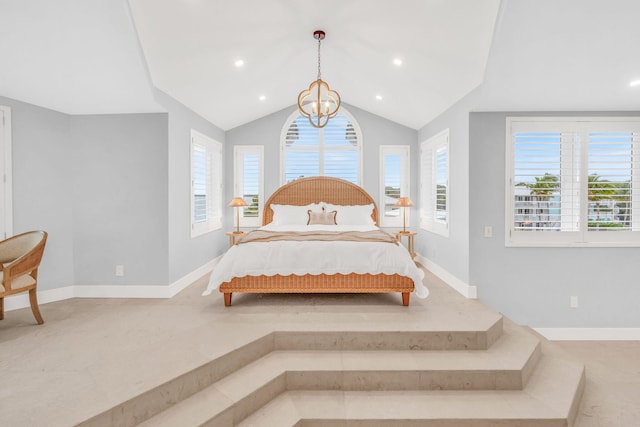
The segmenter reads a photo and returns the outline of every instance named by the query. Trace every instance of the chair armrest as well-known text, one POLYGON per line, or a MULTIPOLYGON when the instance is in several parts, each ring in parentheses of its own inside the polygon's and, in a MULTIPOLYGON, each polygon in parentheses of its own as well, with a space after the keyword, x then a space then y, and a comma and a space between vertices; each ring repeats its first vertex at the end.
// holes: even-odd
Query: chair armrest
POLYGON ((41 260, 44 249, 44 244, 40 244, 35 248, 29 252, 8 263, 4 264, 3 268, 4 276, 4 281, 10 280, 14 278, 33 271, 38 268, 41 260))

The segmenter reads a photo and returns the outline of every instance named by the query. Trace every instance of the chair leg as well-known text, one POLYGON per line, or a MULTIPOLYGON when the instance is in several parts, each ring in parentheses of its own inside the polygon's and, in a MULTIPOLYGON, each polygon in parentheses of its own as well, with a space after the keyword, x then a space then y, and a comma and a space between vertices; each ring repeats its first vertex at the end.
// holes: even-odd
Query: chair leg
POLYGON ((225 306, 231 306, 232 294, 233 293, 224 293, 224 302, 225 306))
POLYGON ((409 306, 410 297, 410 293, 408 292, 402 292, 402 301, 404 306, 409 306))
POLYGON ((0 320, 3 320, 4 318, 4 299, 2 296, 0 299, 0 320))
POLYGON ((29 296, 31 308, 34 316, 38 324, 42 324, 45 322, 44 321, 39 310, 37 299, 36 290, 35 288, 29 290, 29 296))

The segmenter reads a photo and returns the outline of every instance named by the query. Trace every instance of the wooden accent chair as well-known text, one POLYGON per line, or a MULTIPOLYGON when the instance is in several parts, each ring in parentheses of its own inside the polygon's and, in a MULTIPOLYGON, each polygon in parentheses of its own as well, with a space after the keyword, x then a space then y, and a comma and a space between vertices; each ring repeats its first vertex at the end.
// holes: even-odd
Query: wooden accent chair
POLYGON ((33 231, 20 234, 0 242, 0 320, 4 319, 4 297, 19 293, 29 291, 31 309, 38 324, 44 323, 38 307, 36 292, 38 268, 42 258, 48 233, 42 231, 33 231))

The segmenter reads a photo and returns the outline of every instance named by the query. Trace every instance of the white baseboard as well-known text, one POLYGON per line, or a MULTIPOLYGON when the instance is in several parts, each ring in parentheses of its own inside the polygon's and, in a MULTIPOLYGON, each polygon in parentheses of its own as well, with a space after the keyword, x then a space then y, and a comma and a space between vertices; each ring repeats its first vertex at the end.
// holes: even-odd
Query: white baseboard
POLYGON ((420 254, 416 254, 416 260, 426 268, 445 282, 445 283, 464 296, 471 299, 477 299, 477 286, 471 286, 455 276, 445 269, 437 264, 429 260, 420 254))
MULTIPOLYGON (((38 304, 40 305, 52 302, 69 299, 74 297, 74 286, 67 286, 65 287, 40 291, 37 292, 38 304)), ((4 298, 4 307, 5 311, 10 311, 30 307, 28 293, 23 293, 4 298)))
MULTIPOLYGON (((94 285, 90 286, 84 285, 78 285, 39 291, 37 293, 39 305, 72 298, 171 298, 198 279, 212 270, 222 257, 218 256, 197 269, 168 285, 94 285)), ((10 311, 30 307, 28 293, 5 297, 5 311, 10 311)))
POLYGON ((554 341, 640 341, 640 328, 532 328, 536 331, 548 339, 554 341))
POLYGON ((194 282, 208 273, 212 271, 214 267, 218 264, 222 257, 222 254, 207 263, 169 285, 168 289, 169 293, 169 298, 174 296, 194 282))

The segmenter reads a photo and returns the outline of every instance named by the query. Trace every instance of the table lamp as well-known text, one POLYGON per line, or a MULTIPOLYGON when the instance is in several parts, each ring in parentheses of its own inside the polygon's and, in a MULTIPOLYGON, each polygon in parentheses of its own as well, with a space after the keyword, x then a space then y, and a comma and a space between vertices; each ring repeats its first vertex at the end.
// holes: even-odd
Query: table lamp
POLYGON ((234 197, 228 205, 230 207, 234 207, 236 210, 236 218, 237 230, 233 232, 236 234, 240 234, 241 233, 239 229, 240 215, 240 210, 238 210, 242 207, 248 206, 248 205, 243 198, 239 197, 234 197))
POLYGON ((395 207, 396 206, 402 207, 403 211, 403 233, 406 233, 406 207, 409 207, 414 205, 410 198, 406 197, 402 197, 398 199, 399 200, 395 203, 395 207))

